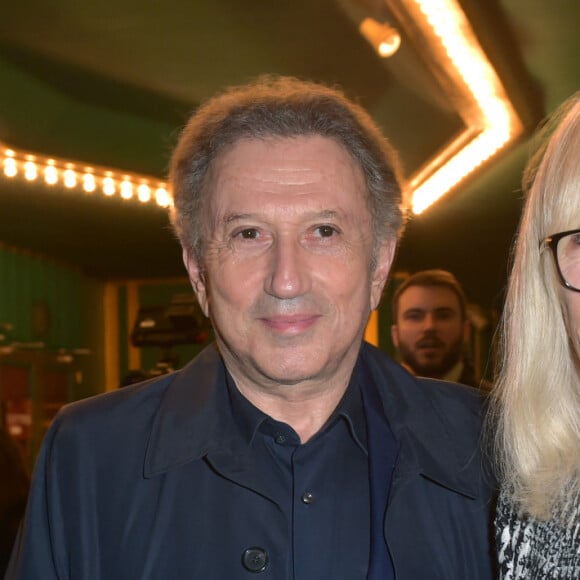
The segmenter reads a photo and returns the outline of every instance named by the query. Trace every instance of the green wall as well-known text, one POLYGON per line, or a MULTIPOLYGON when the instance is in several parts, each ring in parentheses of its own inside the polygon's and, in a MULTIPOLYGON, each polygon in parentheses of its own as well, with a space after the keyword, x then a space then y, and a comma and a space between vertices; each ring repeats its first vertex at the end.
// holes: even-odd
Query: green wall
POLYGON ((91 354, 76 354, 74 366, 81 371, 80 380, 72 398, 80 398, 103 390, 104 380, 103 357, 103 305, 102 301, 103 283, 83 276, 80 270, 16 249, 0 245, 0 323, 10 324, 13 329, 5 333, 4 344, 23 343, 20 348, 35 348, 56 353, 60 349, 73 352, 78 349, 87 349, 91 354))

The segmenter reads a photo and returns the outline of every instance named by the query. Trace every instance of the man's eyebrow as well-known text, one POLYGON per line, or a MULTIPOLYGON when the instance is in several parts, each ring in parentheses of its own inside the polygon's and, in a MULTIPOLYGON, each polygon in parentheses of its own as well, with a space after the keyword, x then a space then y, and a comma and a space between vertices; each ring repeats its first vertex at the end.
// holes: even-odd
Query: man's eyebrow
POLYGON ((231 213, 225 215, 223 219, 223 223, 228 224, 236 221, 249 219, 253 219, 257 217, 257 214, 247 213, 231 213))
POLYGON ((403 311, 402 313, 403 315, 416 314, 423 314, 425 313, 425 309, 420 308, 416 307, 412 307, 414 308, 409 308, 403 311))
POLYGON ((311 217, 313 218, 320 219, 333 219, 337 218, 340 214, 338 211, 334 210, 324 210, 320 212, 313 212, 311 217))
POLYGON ((434 308, 434 312, 441 314, 451 313, 455 313, 456 311, 457 310, 451 307, 439 307, 435 309, 434 308))
MULTIPOLYGON (((250 213, 237 212, 226 214, 221 221, 226 224, 243 220, 260 220, 264 218, 261 215, 256 213, 250 213)), ((332 219, 336 219, 340 214, 340 212, 333 210, 321 210, 323 211, 309 212, 303 215, 308 219, 319 219, 323 220, 332 219)))

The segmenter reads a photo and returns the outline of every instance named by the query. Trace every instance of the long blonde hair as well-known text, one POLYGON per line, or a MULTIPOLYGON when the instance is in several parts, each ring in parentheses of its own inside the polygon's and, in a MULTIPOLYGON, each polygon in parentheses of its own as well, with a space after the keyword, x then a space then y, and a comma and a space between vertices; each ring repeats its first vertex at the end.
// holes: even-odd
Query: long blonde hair
POLYGON ((531 160, 523 177, 527 197, 519 228, 501 329, 501 355, 490 415, 495 429, 495 455, 501 480, 523 511, 540 520, 563 515, 568 496, 579 492, 580 454, 580 373, 578 339, 568 320, 563 301, 564 292, 571 292, 560 286, 550 251, 540 251, 540 240, 561 231, 580 228, 580 91, 567 101, 553 118, 544 132, 544 145, 531 160))

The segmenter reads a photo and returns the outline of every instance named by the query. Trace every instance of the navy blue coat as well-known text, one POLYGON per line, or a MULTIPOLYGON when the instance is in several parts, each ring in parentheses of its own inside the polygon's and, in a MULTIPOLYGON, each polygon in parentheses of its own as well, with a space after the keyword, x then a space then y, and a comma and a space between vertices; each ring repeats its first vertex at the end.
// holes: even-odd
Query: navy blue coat
MULTIPOLYGON (((61 409, 47 434, 36 467, 27 513, 7 578, 24 580, 81 579, 125 580, 172 579, 228 580, 264 578, 288 579, 288 522, 252 471, 252 457, 236 432, 227 400, 224 366, 214 347, 209 347, 182 371, 76 403, 61 409), (262 573, 249 573, 242 565, 242 552, 253 545, 266 548, 271 562, 262 573)), ((479 446, 481 399, 475 390, 448 383, 416 379, 375 348, 364 345, 357 366, 363 370, 366 391, 376 397, 374 411, 386 419, 400 446, 386 510, 373 510, 374 523, 381 529, 394 565, 397 580, 487 580, 493 577, 490 543, 490 517, 493 491, 484 474, 479 446)), ((380 430, 372 413, 367 413, 371 471, 380 461, 380 430)), ((368 577, 379 580, 382 572, 375 569, 368 577)), ((333 580, 350 580, 335 574, 333 580)))

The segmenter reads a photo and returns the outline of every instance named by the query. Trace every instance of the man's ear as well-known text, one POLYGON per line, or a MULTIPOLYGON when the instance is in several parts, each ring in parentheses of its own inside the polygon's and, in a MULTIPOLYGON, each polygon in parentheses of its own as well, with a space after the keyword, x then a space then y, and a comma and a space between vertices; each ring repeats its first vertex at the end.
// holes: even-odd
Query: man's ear
POLYGON ((201 309, 205 316, 209 317, 208 299, 207 292, 207 287, 205 282, 205 278, 202 267, 200 265, 198 260, 195 256, 193 251, 183 248, 183 262, 188 273, 191 284, 201 309))
POLYGON ((375 270, 372 274, 371 287, 371 310, 375 310, 379 305, 382 295, 383 290, 388 278, 394 258, 396 246, 396 240, 387 240, 381 247, 378 252, 375 270))

